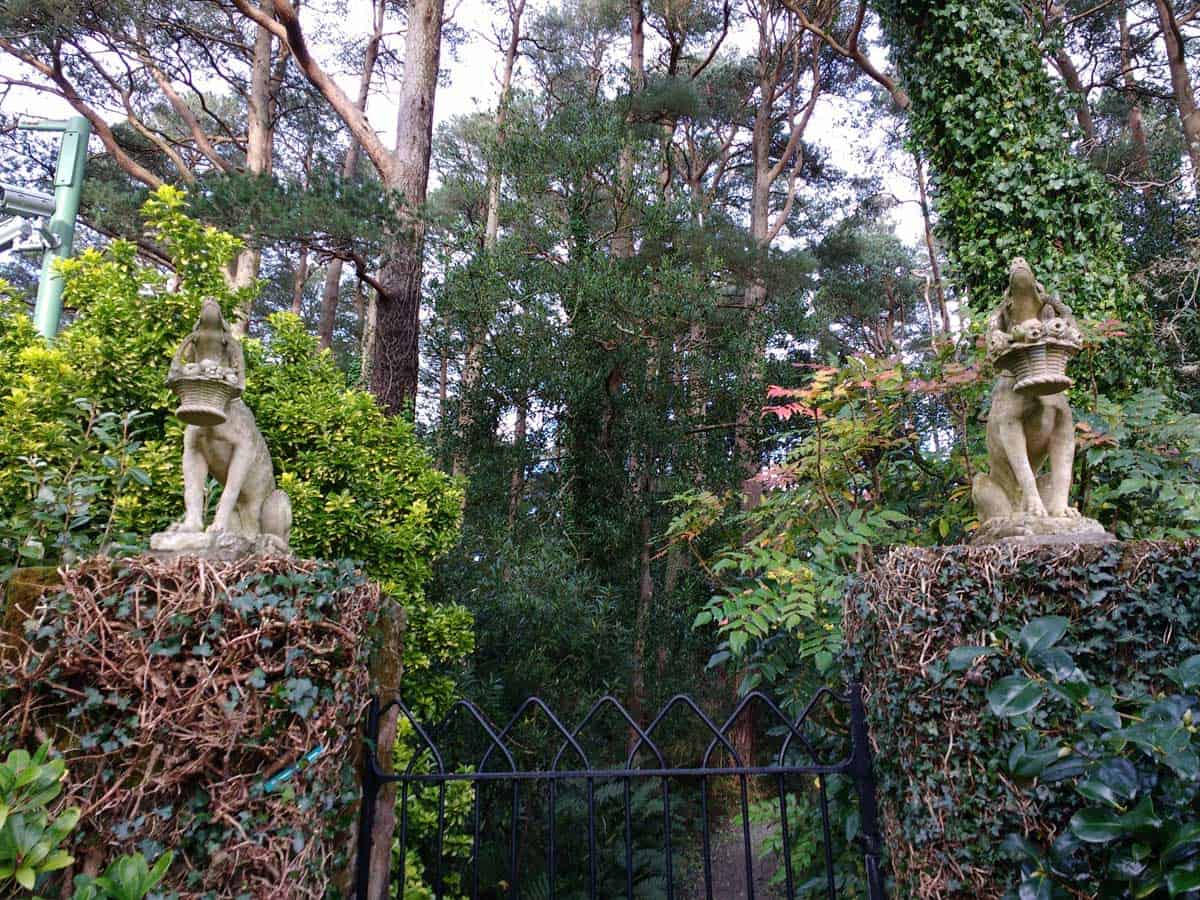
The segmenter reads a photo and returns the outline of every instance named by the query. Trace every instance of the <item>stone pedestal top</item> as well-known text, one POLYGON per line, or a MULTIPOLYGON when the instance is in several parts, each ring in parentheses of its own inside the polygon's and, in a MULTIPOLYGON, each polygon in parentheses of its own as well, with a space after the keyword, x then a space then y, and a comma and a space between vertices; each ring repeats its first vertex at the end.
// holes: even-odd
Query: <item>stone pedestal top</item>
POLYGON ((189 556, 219 561, 232 561, 252 555, 288 556, 288 545, 276 535, 263 533, 250 537, 230 532, 198 532, 168 531, 151 535, 149 555, 160 560, 169 560, 185 556, 189 556))
POLYGON ((1115 541, 1116 537, 1110 533, 1096 520, 1082 516, 1041 516, 1029 514, 1016 514, 996 517, 983 521, 969 542, 975 546, 999 543, 1030 545, 1068 545, 1088 543, 1102 543, 1115 541))

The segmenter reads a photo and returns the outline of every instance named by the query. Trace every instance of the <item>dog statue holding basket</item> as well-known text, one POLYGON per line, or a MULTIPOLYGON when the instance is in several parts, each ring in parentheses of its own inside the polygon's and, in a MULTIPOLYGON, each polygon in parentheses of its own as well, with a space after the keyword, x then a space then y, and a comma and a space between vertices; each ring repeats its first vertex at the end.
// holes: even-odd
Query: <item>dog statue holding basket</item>
POLYGON ((269 451, 252 413, 240 397, 245 387, 245 362, 240 344, 229 331, 216 300, 205 299, 195 328, 183 341, 171 363, 166 383, 181 399, 176 414, 185 423, 183 459, 185 514, 181 521, 151 538, 151 550, 166 555, 192 554, 229 559, 253 553, 287 552, 292 513, 288 494, 277 488, 269 451), (205 530, 204 515, 209 474, 224 486, 212 523, 205 530))
POLYGON ((1066 363, 1082 347, 1082 336, 1069 307, 1045 291, 1025 259, 1017 257, 1010 266, 1008 289, 988 322, 988 358, 995 367, 996 376, 987 423, 987 447, 990 472, 975 475, 972 495, 981 524, 972 543, 991 543, 1003 540, 1026 542, 1074 542, 1112 539, 1097 521, 1083 517, 1069 502, 1075 444, 1073 419, 1066 392, 1073 382, 1066 374, 1066 363), (1037 475, 1044 463, 1048 471, 1037 475))

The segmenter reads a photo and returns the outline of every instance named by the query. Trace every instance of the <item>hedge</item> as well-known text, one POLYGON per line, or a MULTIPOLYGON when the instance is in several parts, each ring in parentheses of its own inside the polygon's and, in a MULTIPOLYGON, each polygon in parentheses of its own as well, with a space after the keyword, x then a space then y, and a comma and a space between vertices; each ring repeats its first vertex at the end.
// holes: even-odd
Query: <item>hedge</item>
POLYGON ((849 669, 864 683, 887 843, 898 897, 1046 897, 1200 897, 1200 745, 1195 720, 1200 717, 1200 541, 1053 547, 909 548, 896 549, 852 587, 845 610, 849 669), (1103 779, 1113 774, 1131 773, 1127 795, 1116 796, 1103 779), (1145 739, 1155 720, 1164 723, 1165 731, 1145 739), (1110 823, 1110 832, 1096 833, 1095 823, 1110 823))
POLYGON ((177 898, 315 898, 345 895, 353 857, 361 718, 369 696, 381 680, 396 688, 402 619, 354 564, 256 557, 226 564, 188 558, 167 563, 141 557, 119 560, 96 558, 59 571, 61 586, 36 587, 45 577, 17 578, 7 600, 0 642, 0 748, 32 750, 46 740, 65 758, 69 774, 61 802, 83 810, 70 847, 79 867, 98 868, 118 852, 175 853, 163 888, 177 898))

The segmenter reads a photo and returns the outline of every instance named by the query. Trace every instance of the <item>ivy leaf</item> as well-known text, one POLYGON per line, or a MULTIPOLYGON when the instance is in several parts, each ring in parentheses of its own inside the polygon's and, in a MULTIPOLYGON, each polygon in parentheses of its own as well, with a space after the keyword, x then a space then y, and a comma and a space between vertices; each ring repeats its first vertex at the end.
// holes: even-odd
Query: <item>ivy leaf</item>
POLYGON ((1090 778, 1076 784, 1076 790, 1080 795, 1093 802, 1106 804, 1116 809, 1120 809, 1121 805, 1111 788, 1100 780, 1090 778))
POLYGON ((1200 849, 1200 821, 1193 821, 1181 825, 1173 831, 1168 842, 1163 848, 1162 857, 1164 862, 1169 864, 1185 858, 1200 849))
POLYGON ((1023 654, 1029 656, 1052 647, 1063 637, 1069 624, 1069 619, 1059 616, 1048 616, 1034 619, 1027 623, 1022 629, 1018 637, 1018 645, 1023 654))
POLYGON ((1175 869, 1168 873, 1166 881, 1170 896, 1174 897, 1200 888, 1200 868, 1194 869, 1175 869))
POLYGON ((1024 876, 1020 884, 1018 894, 1019 900, 1053 900, 1056 896, 1053 882, 1045 873, 1035 872, 1024 876))
POLYGON ((1076 788, 1081 795, 1095 802, 1105 803, 1115 808, 1120 808, 1136 796, 1138 789, 1138 778, 1136 769, 1131 762, 1122 758, 1107 759, 1090 774, 1088 778, 1078 784, 1076 788))
POLYGON ((1060 648, 1055 647, 1044 650, 1037 651, 1030 655, 1031 662, 1057 682, 1079 682, 1083 677, 1070 654, 1060 648))
POLYGON ((1200 654, 1196 654, 1183 661, 1177 666, 1167 669, 1166 673, 1182 690, 1189 691, 1200 687, 1200 654))
POLYGON ((953 672, 965 671, 971 667, 978 659, 994 655, 1000 651, 995 648, 972 646, 961 646, 951 650, 947 659, 949 670, 953 672))
POLYGON ((1147 795, 1139 802, 1137 806, 1121 817, 1121 824, 1128 831, 1152 837, 1163 827, 1163 820, 1156 812, 1151 798, 1147 795))
MULTIPOLYGON (((1076 778, 1082 774, 1085 768, 1085 761, 1077 755, 1071 755, 1048 766, 1041 774, 1040 778, 1045 784, 1064 780, 1068 778, 1076 778)), ((1064 832, 1065 836, 1070 832, 1064 832)))
POLYGON ((1070 827, 1073 833, 1082 840, 1091 843, 1106 843, 1124 835, 1126 830, 1119 817, 1113 812, 1103 809, 1088 808, 1078 812, 1070 819, 1070 827))
POLYGON ((1001 847, 1015 857, 1019 858, 1024 857, 1039 866, 1043 864, 1043 857, 1039 848, 1020 834, 1014 832, 1007 835, 1002 843, 1001 847))
POLYGON ((1030 747, 1024 744, 1019 744, 1013 748, 1008 757, 1008 766, 1011 773, 1018 778, 1025 779, 1031 779, 1040 776, 1045 770, 1049 766, 1059 758, 1059 750, 1055 747, 1044 748, 1030 747))
POLYGON ((1142 877, 1147 867, 1146 858, 1148 849, 1141 845, 1121 846, 1115 851, 1110 859, 1109 866, 1110 873, 1131 881, 1142 877))
POLYGON ((1038 706, 1044 697, 1041 686, 1021 675, 1012 675, 1001 679, 993 685, 987 694, 990 708, 995 715, 1005 718, 1009 718, 1028 713, 1038 706))

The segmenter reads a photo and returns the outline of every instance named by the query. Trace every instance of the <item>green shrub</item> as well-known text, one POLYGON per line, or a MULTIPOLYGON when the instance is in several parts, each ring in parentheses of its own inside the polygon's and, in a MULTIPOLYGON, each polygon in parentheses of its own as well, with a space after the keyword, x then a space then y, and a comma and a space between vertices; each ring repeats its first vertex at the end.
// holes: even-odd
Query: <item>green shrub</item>
POLYGON ((1180 412, 1161 392, 1146 390, 1122 404, 1099 397, 1095 414, 1082 414, 1077 429, 1080 508, 1087 514, 1094 516, 1121 538, 1180 538, 1195 535, 1200 528, 1200 414, 1180 412))
POLYGON ((10 891, 15 884, 32 891, 39 876, 70 866, 75 859, 61 846, 80 818, 80 808, 72 807, 51 816, 48 806, 61 794, 66 768, 62 758, 49 759, 49 744, 43 744, 33 756, 22 750, 12 750, 0 767, 0 896, 10 891))
MULTIPOLYGON (((1178 728, 1196 692, 1178 681, 1200 649, 1200 542, 1193 540, 1043 548, 983 547, 908 548, 897 550, 859 580, 849 595, 845 633, 849 668, 865 684, 886 841, 896 881, 895 896, 1000 898, 1041 869, 1027 853, 1041 854, 1053 867, 1053 847, 1064 849, 1074 816, 1094 806, 1076 787, 1094 781, 1106 759, 1125 759, 1146 777, 1122 814, 1132 813, 1149 796, 1167 829, 1173 811, 1195 804, 1195 763, 1181 750, 1182 770, 1151 746, 1149 755, 1131 716, 1162 718, 1165 740, 1186 741, 1178 728), (1055 642, 1021 630, 1045 617, 1060 617, 1070 625, 1055 642), (1018 833, 1029 846, 1004 842, 1018 833)), ((1157 848, 1166 859, 1167 833, 1081 849, 1074 896, 1135 896, 1124 885, 1101 891, 1110 864, 1121 845, 1136 849, 1150 869, 1157 848)), ((1022 897, 1053 897, 1049 877, 1041 893, 1028 884, 1022 897)), ((1195 734, 1185 735, 1195 754, 1195 734)))
POLYGON ((140 853, 121 856, 108 865, 103 874, 97 877, 82 875, 76 877, 73 900, 140 900, 164 879, 173 859, 173 852, 167 851, 160 855, 153 866, 149 866, 144 856, 140 853))

